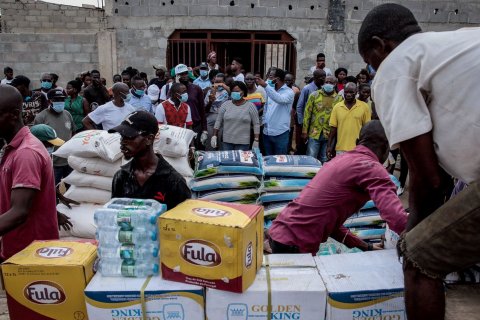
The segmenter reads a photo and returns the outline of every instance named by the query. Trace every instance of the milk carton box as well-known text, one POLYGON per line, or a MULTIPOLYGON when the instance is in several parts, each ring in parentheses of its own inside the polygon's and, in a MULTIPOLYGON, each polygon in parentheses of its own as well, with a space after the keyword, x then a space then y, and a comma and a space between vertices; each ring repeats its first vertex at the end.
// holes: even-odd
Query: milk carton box
POLYGON ((206 314, 208 320, 253 320, 262 319, 266 320, 277 319, 307 319, 324 320, 326 305, 326 288, 315 266, 314 258, 310 255, 296 254, 290 255, 273 255, 265 256, 264 265, 260 270, 253 284, 242 294, 226 292, 207 288, 206 299, 206 314))
POLYGON ((2 276, 7 296, 7 303, 11 319, 44 320, 48 319, 71 320, 88 319, 85 306, 83 291, 93 276, 93 265, 96 258, 96 245, 89 243, 58 241, 36 241, 22 251, 13 256, 2 264, 2 276))
POLYGON ((263 253, 263 207, 259 206, 198 200, 187 200, 175 208, 164 213, 159 219, 160 247, 162 278, 169 280, 176 281, 234 292, 244 292, 254 280, 256 273, 261 266, 263 253))
POLYGON ((365 319, 388 320, 406 320, 404 301, 404 290, 402 266, 397 257, 396 250, 383 250, 375 251, 315 257, 320 274, 324 281, 327 289, 327 320, 352 320, 365 319))
POLYGON ((204 320, 204 291, 202 287, 164 280, 159 276, 144 278, 131 278, 105 277, 97 273, 85 290, 85 300, 89 319, 134 320, 148 319, 153 320, 181 319, 196 320, 204 320))

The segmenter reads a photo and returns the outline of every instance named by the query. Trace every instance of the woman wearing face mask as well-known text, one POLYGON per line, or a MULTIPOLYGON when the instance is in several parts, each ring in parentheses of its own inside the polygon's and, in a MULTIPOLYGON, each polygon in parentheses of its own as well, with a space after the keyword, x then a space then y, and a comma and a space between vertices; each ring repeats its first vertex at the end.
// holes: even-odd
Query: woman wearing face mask
POLYGON ((222 142, 222 150, 250 150, 250 130, 253 125, 254 141, 251 148, 258 148, 259 144, 259 138, 260 126, 258 114, 256 107, 252 103, 243 99, 248 95, 248 90, 244 82, 238 81, 234 81, 231 87, 231 100, 224 102, 220 108, 218 116, 215 123, 213 136, 211 140, 211 146, 217 149, 218 133, 223 128, 222 142))
POLYGON ((158 105, 156 109, 155 116, 159 124, 166 124, 175 126, 185 128, 191 129, 193 124, 191 114, 191 110, 189 106, 186 102, 188 99, 188 95, 187 91, 186 86, 180 83, 174 83, 170 89, 170 98, 164 101, 158 105))
POLYGON ((84 130, 84 127, 82 121, 85 116, 90 112, 88 101, 83 97, 79 95, 81 88, 82 82, 75 80, 73 80, 67 83, 66 91, 68 96, 65 101, 65 110, 69 112, 72 116, 77 129, 75 133, 77 133, 84 130))
MULTIPOLYGON (((49 107, 38 114, 35 118, 34 125, 40 124, 44 124, 48 125, 54 129, 60 139, 67 141, 71 138, 76 130, 75 124, 72 116, 68 111, 64 110, 65 104, 65 98, 63 90, 56 89, 52 89, 47 94, 50 105, 49 107)), ((60 182, 62 178, 66 177, 72 170, 68 165, 67 159, 53 156, 53 163, 56 186, 60 182)))

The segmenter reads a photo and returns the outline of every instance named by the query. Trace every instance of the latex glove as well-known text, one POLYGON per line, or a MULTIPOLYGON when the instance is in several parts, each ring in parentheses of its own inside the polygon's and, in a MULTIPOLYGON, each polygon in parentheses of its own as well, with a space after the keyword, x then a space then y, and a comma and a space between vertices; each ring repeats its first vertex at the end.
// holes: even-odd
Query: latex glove
POLYGON ((208 133, 207 131, 203 131, 201 137, 200 136, 200 141, 202 145, 206 145, 206 142, 208 138, 208 133))
POLYGON ((259 148, 259 141, 253 141, 252 145, 252 149, 259 148))
POLYGON ((211 147, 215 149, 217 148, 217 136, 212 136, 211 141, 211 147))

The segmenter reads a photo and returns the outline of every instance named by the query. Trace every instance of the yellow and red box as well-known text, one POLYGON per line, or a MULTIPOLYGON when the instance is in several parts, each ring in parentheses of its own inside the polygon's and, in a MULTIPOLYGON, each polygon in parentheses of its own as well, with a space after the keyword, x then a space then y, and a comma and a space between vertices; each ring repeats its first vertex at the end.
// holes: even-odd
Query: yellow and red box
POLYGON ((93 265, 97 256, 97 248, 95 244, 70 241, 36 241, 20 252, 13 256, 2 264, 2 279, 7 295, 7 301, 10 317, 14 320, 26 319, 31 320, 87 320, 87 315, 84 294, 84 289, 93 276, 93 265))
POLYGON ((159 230, 160 236, 160 250, 162 275, 164 279, 198 285, 223 290, 235 292, 243 292, 253 283, 257 272, 262 265, 263 249, 263 207, 259 206, 199 200, 188 200, 160 216, 159 230))

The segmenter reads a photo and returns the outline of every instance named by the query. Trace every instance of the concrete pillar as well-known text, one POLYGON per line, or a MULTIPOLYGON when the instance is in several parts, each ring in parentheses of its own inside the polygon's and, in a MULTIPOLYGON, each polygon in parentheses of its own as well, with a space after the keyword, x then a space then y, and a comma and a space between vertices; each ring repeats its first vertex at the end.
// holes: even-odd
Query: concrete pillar
POLYGON ((118 72, 117 59, 116 36, 116 31, 101 31, 97 33, 97 44, 98 58, 99 70, 101 74, 107 81, 107 86, 109 87, 113 85, 112 76, 118 72))

